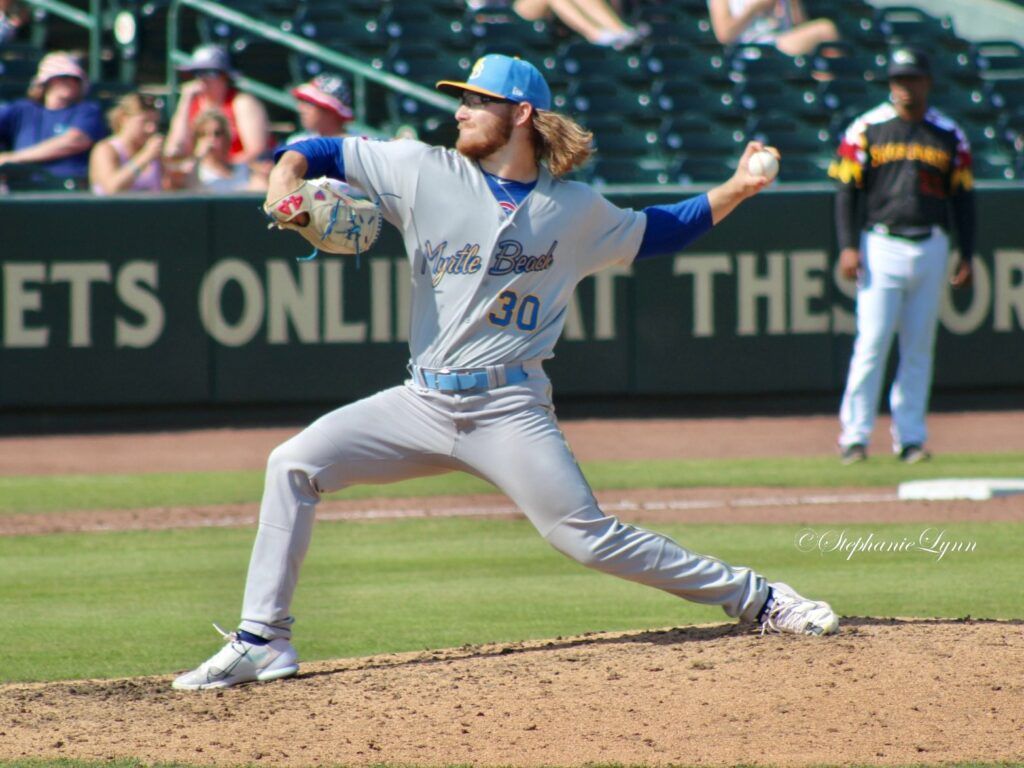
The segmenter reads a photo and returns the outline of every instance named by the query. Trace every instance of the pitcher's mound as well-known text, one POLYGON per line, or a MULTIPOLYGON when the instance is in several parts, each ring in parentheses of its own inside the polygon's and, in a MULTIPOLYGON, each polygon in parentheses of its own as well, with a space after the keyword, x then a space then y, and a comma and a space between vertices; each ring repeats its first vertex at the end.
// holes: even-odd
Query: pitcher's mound
POLYGON ((981 760, 1015 762, 1024 759, 1020 736, 1024 637, 1022 621, 846 618, 836 637, 761 636, 732 624, 615 633, 304 663, 297 678, 218 691, 172 692, 171 677, 0 686, 0 761, 25 758, 102 760, 123 759, 223 768, 255 764, 286 768, 372 765, 510 767, 618 765, 726 767, 740 764, 792 768, 823 765, 922 766, 981 760))

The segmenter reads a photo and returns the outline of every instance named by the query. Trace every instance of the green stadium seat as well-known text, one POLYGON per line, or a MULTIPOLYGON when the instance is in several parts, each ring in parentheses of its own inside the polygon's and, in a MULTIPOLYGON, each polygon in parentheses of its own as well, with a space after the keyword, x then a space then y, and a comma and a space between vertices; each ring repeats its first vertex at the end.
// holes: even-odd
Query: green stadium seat
POLYGON ((447 52, 459 52, 467 50, 474 44, 474 39, 465 26, 461 18, 452 19, 429 13, 418 15, 396 14, 392 11, 381 14, 380 25, 391 40, 408 41, 418 40, 431 43, 441 48, 440 56, 447 52))
POLYGON ((607 122, 588 120, 586 127, 595 133, 594 146, 599 156, 604 158, 615 157, 654 157, 661 154, 657 132, 638 130, 636 126, 614 119, 607 122))
POLYGON ((237 69, 247 77, 278 88, 285 88, 294 78, 289 62, 290 58, 288 49, 265 39, 245 36, 236 39, 231 43, 230 48, 233 62, 237 69))
POLYGON ((680 159, 673 169, 671 174, 682 184, 715 184, 723 182, 735 172, 737 164, 738 156, 733 158, 710 156, 688 156, 680 159))
POLYGON ((767 79, 800 80, 808 80, 810 76, 809 59, 803 56, 791 57, 781 52, 773 45, 760 45, 750 44, 736 46, 731 49, 728 66, 733 76, 749 80, 767 79))
POLYGON ((15 83, 20 85, 23 92, 27 87, 30 81, 35 74, 38 66, 38 60, 26 59, 6 59, 0 58, 0 82, 15 83))
POLYGON ((885 70, 887 59, 885 46, 873 48, 858 46, 849 41, 834 41, 820 44, 810 56, 810 71, 831 80, 842 79, 864 80, 862 79, 885 80, 885 70))
POLYGON ((961 119, 958 123, 966 135, 971 145, 972 154, 986 154, 992 152, 997 154, 1008 151, 1012 151, 1012 142, 1008 141, 1003 127, 997 122, 990 122, 961 119))
POLYGON ((1008 151, 988 151, 986 152, 972 154, 974 175, 976 179, 989 180, 1013 181, 1019 178, 1018 174, 1019 160, 1014 154, 1008 151))
POLYGON ((885 38, 878 28, 875 20, 876 8, 863 0, 845 0, 839 4, 831 0, 823 0, 816 2, 805 0, 805 9, 809 18, 825 17, 831 19, 839 30, 841 39, 859 44, 884 42, 885 38))
MULTIPOLYGON (((276 0, 232 0, 223 4, 232 9, 272 25, 281 27, 287 23, 290 27, 293 14, 291 9, 276 0)), ((200 13, 197 17, 197 26, 201 41, 208 44, 218 44, 227 47, 235 40, 248 34, 244 29, 232 26, 225 21, 200 13)))
POLYGON ((561 68, 569 78, 585 77, 617 82, 626 85, 643 85, 649 83, 650 75, 638 53, 614 51, 607 48, 596 46, 584 41, 570 43, 561 47, 557 55, 557 66, 561 68))
POLYGON ((876 17, 877 27, 891 44, 914 44, 924 47, 930 47, 945 39, 956 37, 951 19, 947 17, 936 17, 915 6, 888 6, 879 9, 876 17))
POLYGON ((997 107, 1012 111, 1024 107, 1024 76, 1018 78, 989 81, 994 102, 997 107))
POLYGON ((63 192, 88 191, 88 182, 87 178, 54 176, 45 168, 35 164, 8 164, 0 168, 0 175, 9 191, 14 192, 63 192))
POLYGON ((356 58, 369 59, 376 56, 382 56, 386 49, 389 41, 384 31, 375 19, 364 22, 334 19, 307 19, 298 23, 296 28, 299 34, 311 40, 356 58))
POLYGON ((743 108, 752 112, 774 110, 809 117, 821 116, 826 112, 817 92, 817 87, 808 84, 790 83, 780 80, 749 80, 737 84, 734 95, 743 108))
POLYGON ((705 18, 708 12, 705 5, 698 14, 694 14, 692 9, 677 2, 660 2, 656 0, 634 4, 629 17, 630 21, 636 24, 642 23, 646 24, 677 23, 691 21, 695 18, 705 18))
POLYGON ((22 81, 18 81, 6 82, 0 79, 0 104, 14 101, 23 97, 26 95, 26 84, 22 81))
POLYGON ((447 16, 457 16, 461 17, 465 14, 466 8, 465 0, 420 0, 419 4, 430 8, 436 14, 447 16))
MULTIPOLYGON (((549 25, 543 21, 527 22, 514 17, 507 21, 482 21, 479 12, 467 24, 469 33, 473 40, 477 51, 490 52, 500 46, 507 50, 517 50, 521 52, 521 57, 535 63, 541 58, 553 53, 553 37, 549 25)), ((484 15, 483 19, 490 18, 484 15)))
POLYGON ((778 180, 785 183, 800 182, 829 182, 828 169, 832 157, 830 153, 819 152, 815 154, 784 153, 779 168, 778 180))
POLYGON ((683 47, 691 47, 704 54, 723 53, 725 48, 719 43, 712 30, 708 21, 704 20, 692 20, 685 22, 662 22, 649 24, 646 28, 646 41, 653 44, 672 45, 683 47))
POLYGON ((827 128, 812 125, 788 113, 776 112, 766 112, 751 116, 746 126, 746 134, 749 139, 758 140, 776 147, 783 153, 815 154, 828 153, 832 151, 832 138, 827 128))
POLYGON ((653 105, 668 116, 680 116, 690 114, 701 114, 710 116, 720 123, 728 123, 736 126, 745 121, 746 115, 740 108, 732 92, 731 84, 693 83, 688 81, 660 80, 653 85, 651 96, 653 105))
POLYGON ((432 88, 437 81, 444 79, 458 79, 468 77, 472 61, 468 54, 461 57, 439 56, 436 46, 429 42, 403 42, 392 44, 388 50, 385 60, 385 69, 422 85, 432 88))
POLYGON ((871 81, 860 79, 837 79, 820 84, 818 88, 818 96, 825 109, 831 112, 851 110, 859 112, 865 111, 879 104, 888 98, 889 87, 886 81, 871 81))
POLYGON ((673 80, 691 83, 696 80, 707 82, 729 82, 729 70, 724 52, 707 55, 696 48, 662 43, 652 43, 644 46, 642 53, 652 77, 668 80, 673 80))
POLYGON ((929 97, 929 103, 956 120, 968 118, 979 120, 995 121, 998 115, 997 109, 992 100, 991 91, 987 87, 973 88, 950 81, 943 84, 939 87, 933 89, 929 97))
POLYGON ((662 116, 653 108, 650 95, 646 93, 626 90, 613 81, 588 79, 576 81, 571 87, 566 100, 566 105, 570 114, 579 115, 585 122, 588 115, 615 115, 636 125, 657 126, 662 116))
POLYGON ((1024 46, 1014 40, 993 40, 977 41, 973 47, 980 73, 983 78, 992 80, 1013 79, 1024 77, 1024 46))
POLYGON ((617 157, 607 158, 595 157, 590 177, 591 182, 597 186, 620 184, 663 185, 675 182, 672 165, 664 160, 656 158, 629 158, 617 157))
POLYGON ((728 157, 739 154, 746 140, 745 130, 739 129, 731 130, 715 121, 700 115, 688 115, 670 118, 663 123, 660 130, 661 142, 666 151, 688 155, 705 153, 728 157))

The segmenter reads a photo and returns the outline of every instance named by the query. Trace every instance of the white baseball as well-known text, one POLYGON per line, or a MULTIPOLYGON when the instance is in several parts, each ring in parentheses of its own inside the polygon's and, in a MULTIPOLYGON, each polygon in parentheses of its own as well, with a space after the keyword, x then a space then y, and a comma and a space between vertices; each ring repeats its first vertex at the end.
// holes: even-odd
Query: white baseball
POLYGON ((777 159, 774 154, 766 150, 761 150, 754 153, 748 160, 748 170, 754 175, 767 177, 769 180, 774 179, 778 172, 779 168, 779 164, 777 159))

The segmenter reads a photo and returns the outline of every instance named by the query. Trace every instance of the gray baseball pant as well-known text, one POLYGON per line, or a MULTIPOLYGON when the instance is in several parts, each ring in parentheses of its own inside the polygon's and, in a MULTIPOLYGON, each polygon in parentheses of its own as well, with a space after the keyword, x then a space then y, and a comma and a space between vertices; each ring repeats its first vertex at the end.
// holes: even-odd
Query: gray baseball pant
POLYGON ((384 483, 456 470, 468 472, 492 482, 512 500, 553 547, 587 567, 661 589, 694 602, 721 605, 729 616, 753 621, 769 595, 765 579, 748 568, 736 567, 689 551, 665 536, 636 527, 602 513, 554 417, 548 380, 538 367, 526 381, 477 394, 444 394, 409 382, 330 412, 273 451, 269 458, 258 530, 248 572, 240 628, 268 639, 291 637, 291 601, 311 536, 316 505, 323 494, 361 483, 384 483))

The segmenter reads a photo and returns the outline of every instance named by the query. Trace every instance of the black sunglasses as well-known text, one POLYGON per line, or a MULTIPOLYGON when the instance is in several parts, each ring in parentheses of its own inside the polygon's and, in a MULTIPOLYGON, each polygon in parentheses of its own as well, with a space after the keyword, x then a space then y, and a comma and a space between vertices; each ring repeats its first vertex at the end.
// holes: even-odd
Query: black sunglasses
POLYGON ((488 104, 495 103, 503 104, 512 103, 510 100, 469 91, 462 91, 460 98, 460 103, 464 106, 473 108, 488 104))

